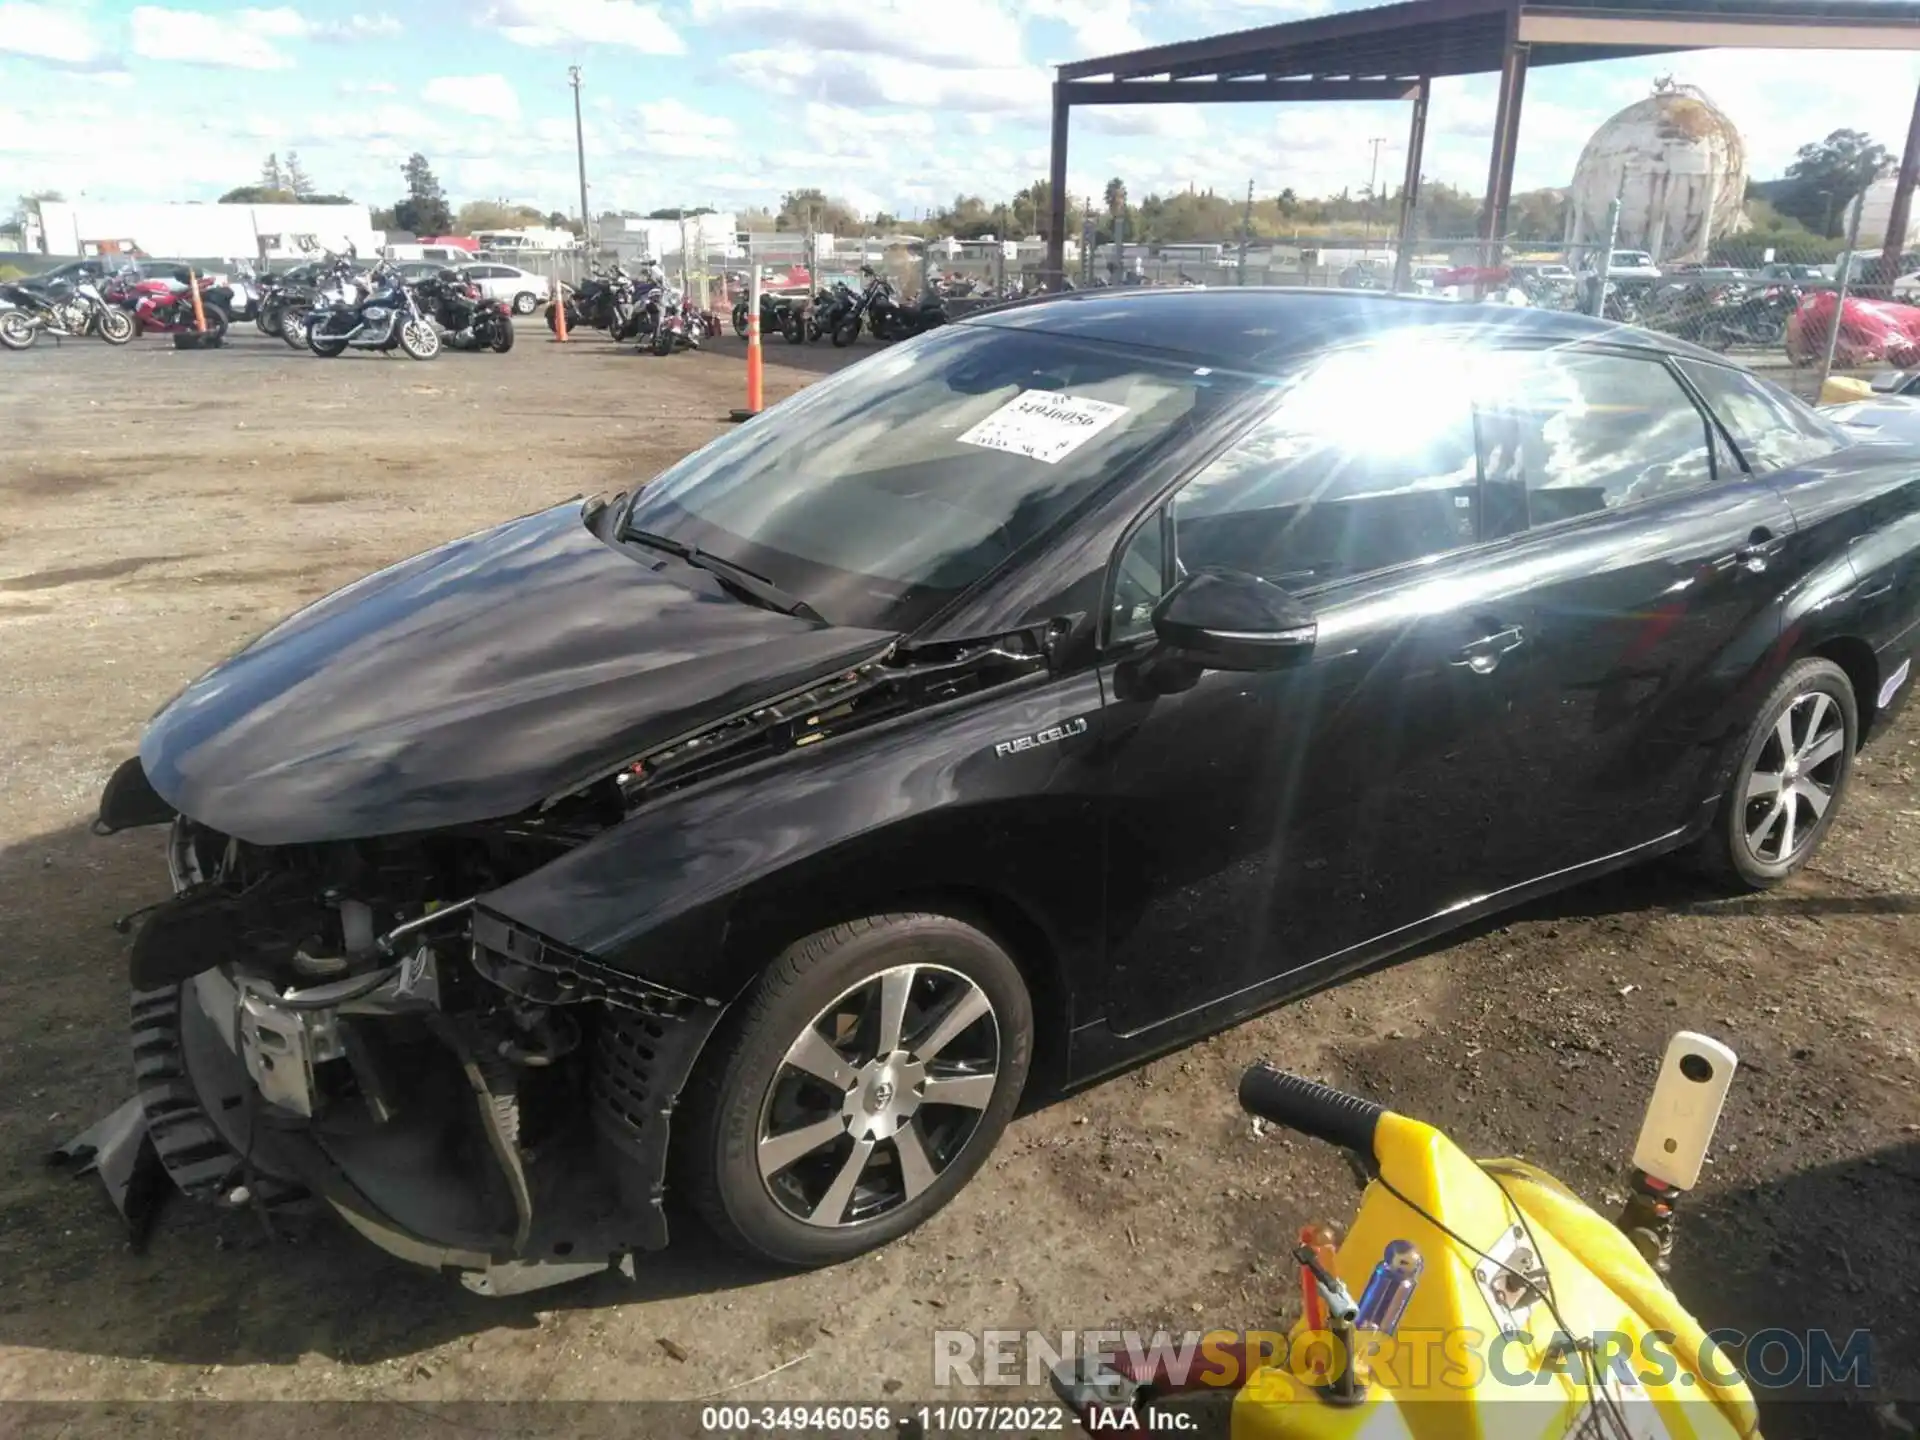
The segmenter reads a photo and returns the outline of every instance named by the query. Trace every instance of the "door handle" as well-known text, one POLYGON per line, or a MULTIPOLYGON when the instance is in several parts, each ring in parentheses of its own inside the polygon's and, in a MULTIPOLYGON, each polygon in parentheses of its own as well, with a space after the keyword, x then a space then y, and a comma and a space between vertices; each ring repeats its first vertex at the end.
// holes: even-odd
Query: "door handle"
POLYGON ((1491 674, 1498 666, 1502 657, 1524 644, 1525 636, 1521 627, 1512 626, 1479 638, 1462 647, 1449 662, 1453 665, 1470 669, 1474 674, 1491 674))
POLYGON ((1760 526, 1751 532, 1745 545, 1715 562, 1715 568, 1721 570, 1737 567, 1756 574, 1764 573, 1772 556, 1779 550, 1783 543, 1768 527, 1760 526))

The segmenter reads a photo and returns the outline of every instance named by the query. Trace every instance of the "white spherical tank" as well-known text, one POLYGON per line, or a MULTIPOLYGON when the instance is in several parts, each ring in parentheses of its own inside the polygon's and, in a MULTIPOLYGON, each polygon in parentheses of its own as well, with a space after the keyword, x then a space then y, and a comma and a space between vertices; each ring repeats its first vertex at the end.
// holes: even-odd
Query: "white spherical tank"
POLYGON ((1575 173, 1569 205, 1569 243, 1602 247, 1607 240, 1609 204, 1618 196, 1623 201, 1616 247, 1646 250, 1662 264, 1705 261, 1714 239, 1747 228, 1744 206, 1747 177, 1744 145, 1734 124, 1696 87, 1660 82, 1653 95, 1622 110, 1599 129, 1584 147, 1575 173))

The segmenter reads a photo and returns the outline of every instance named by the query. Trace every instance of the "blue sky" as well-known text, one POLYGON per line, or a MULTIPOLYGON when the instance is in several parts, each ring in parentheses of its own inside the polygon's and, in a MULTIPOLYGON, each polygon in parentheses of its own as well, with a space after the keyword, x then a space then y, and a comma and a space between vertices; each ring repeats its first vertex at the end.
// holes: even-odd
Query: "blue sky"
MULTIPOLYGON (((593 209, 773 203, 784 189, 814 183, 868 211, 908 213, 966 190, 996 199, 1045 174, 1050 66, 1083 56, 1356 6, 1349 0, 530 0, 300 0, 244 7, 215 0, 0 0, 0 208, 19 192, 47 187, 100 199, 206 199, 256 179, 266 153, 296 150, 318 186, 384 205, 402 193, 398 164, 415 149, 429 156, 453 200, 500 198, 577 209, 568 65, 582 65, 593 209)), ((1899 147, 1920 69, 1912 53, 1706 53, 1536 70, 1530 81, 1516 184, 1565 185, 1587 135, 1666 74, 1703 87, 1743 130, 1756 177, 1778 175, 1798 145, 1846 124, 1899 147)), ((1189 186, 1311 194, 1367 186, 1375 136, 1380 138, 1380 184, 1398 183, 1407 107, 1390 104, 1106 108, 1074 114, 1070 175, 1074 191, 1097 194, 1109 175, 1122 175, 1134 195, 1189 186)), ((1437 83, 1425 168, 1434 177, 1480 188, 1494 106, 1491 76, 1437 83)))

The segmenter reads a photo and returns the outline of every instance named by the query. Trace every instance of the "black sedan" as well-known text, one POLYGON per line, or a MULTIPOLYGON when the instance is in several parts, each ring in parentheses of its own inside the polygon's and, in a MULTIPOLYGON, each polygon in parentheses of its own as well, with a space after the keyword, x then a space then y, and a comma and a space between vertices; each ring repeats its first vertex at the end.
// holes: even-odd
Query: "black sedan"
POLYGON ((627 494, 561 505, 429 551, 301 611, 173 698, 102 796, 100 828, 167 824, 174 895, 144 916, 131 951, 140 1095, 90 1138, 115 1176, 143 1144, 190 1194, 265 1204, 316 1195, 386 1248, 494 1291, 566 1279, 665 1243, 669 1189, 736 1245, 785 1264, 830 1263, 901 1235, 947 1202, 983 1162, 1029 1082, 1071 1087, 1222 1027, 1467 921, 1611 869, 1679 850, 1731 887, 1765 888, 1804 866, 1833 822, 1856 751, 1905 701, 1920 618, 1920 452, 1847 433, 1756 376, 1683 344, 1569 315, 1362 295, 1243 290, 1086 292, 1002 308, 887 350, 808 389, 627 494))

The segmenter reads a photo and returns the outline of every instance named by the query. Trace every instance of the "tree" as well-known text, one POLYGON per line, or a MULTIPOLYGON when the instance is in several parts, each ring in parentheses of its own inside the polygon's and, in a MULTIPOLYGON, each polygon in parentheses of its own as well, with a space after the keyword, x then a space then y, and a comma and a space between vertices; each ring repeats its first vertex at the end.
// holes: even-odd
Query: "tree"
POLYGON ((463 204, 452 220, 450 233, 471 235, 481 231, 515 229, 545 226, 548 216, 531 205, 481 200, 463 204))
POLYGON ((415 151, 401 167, 408 189, 408 195, 393 207, 396 227, 420 236, 449 234, 452 224, 452 216, 443 191, 425 156, 415 151))
POLYGON ((806 187, 787 192, 783 197, 776 221, 777 229, 784 231, 814 230, 833 234, 857 234, 864 228, 856 212, 844 201, 832 198, 816 187, 806 187))
POLYGON ((1855 196, 1890 170, 1893 158, 1888 150, 1864 132, 1840 128, 1821 141, 1801 146, 1794 161, 1787 168, 1785 180, 1772 187, 1771 203, 1781 213, 1796 218, 1814 233, 1830 237, 1842 233, 1848 208, 1855 196))
POLYGON ((656 221, 677 221, 717 213, 712 207, 667 207, 649 212, 644 219, 656 221))
POLYGON ((315 193, 315 187, 301 165, 297 152, 290 151, 284 168, 285 186, 300 201, 308 201, 315 193))
POLYGON ((395 207, 380 207, 372 210, 370 216, 370 227, 377 231, 396 230, 401 228, 395 213, 395 207))
POLYGON ((256 188, 273 191, 284 191, 289 189, 286 173, 276 152, 269 155, 263 165, 260 178, 256 188))
POLYGON ((1103 199, 1109 217, 1116 218, 1124 214, 1127 206, 1127 189, 1123 181, 1118 177, 1109 179, 1104 188, 1103 199))
POLYGON ((222 204, 287 204, 298 203, 298 198, 289 190, 273 188, 261 185, 240 186, 221 195, 218 202, 222 204))

